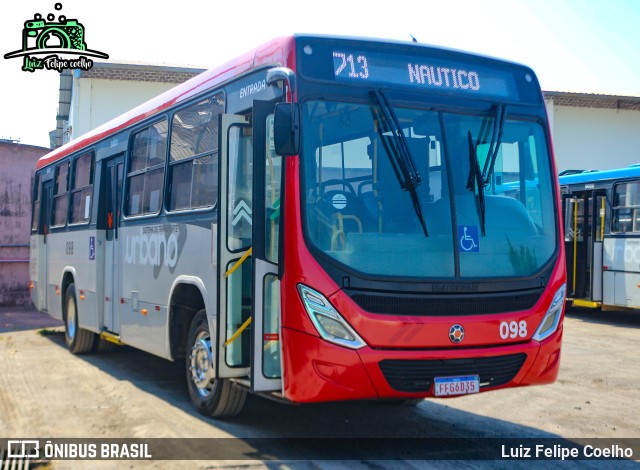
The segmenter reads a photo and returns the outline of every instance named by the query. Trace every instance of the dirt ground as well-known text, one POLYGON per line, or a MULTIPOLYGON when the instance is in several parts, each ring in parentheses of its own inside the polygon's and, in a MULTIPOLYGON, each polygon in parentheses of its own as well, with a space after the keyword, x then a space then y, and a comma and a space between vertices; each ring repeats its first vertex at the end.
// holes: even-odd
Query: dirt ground
MULTIPOLYGON (((416 408, 402 408, 369 402, 290 406, 257 397, 250 397, 243 413, 233 421, 216 421, 200 417, 191 406, 184 381, 184 367, 124 346, 113 353, 73 356, 65 348, 63 330, 59 323, 31 309, 0 309, 0 437, 15 439, 32 437, 49 438, 204 438, 325 437, 454 438, 460 439, 487 438, 551 438, 574 439, 589 438, 640 439, 640 313, 572 310, 565 319, 564 341, 559 380, 552 385, 510 389, 444 400, 425 400, 416 408)), ((354 468, 352 464, 333 460, 324 462, 263 463, 259 461, 155 462, 100 462, 54 461, 48 465, 53 468, 165 468, 261 466, 269 468, 354 468)), ((435 461, 437 468, 462 467, 462 462, 435 461)), ((355 468, 393 467, 380 461, 374 465, 360 461, 355 468)), ((562 462, 582 467, 598 466, 598 462, 562 462)), ((419 468, 415 461, 403 461, 403 468, 419 468)), ((471 467, 487 468, 496 466, 474 462, 471 467)), ((518 469, 520 462, 503 462, 518 469)), ((636 468, 636 462, 624 462, 636 468)))

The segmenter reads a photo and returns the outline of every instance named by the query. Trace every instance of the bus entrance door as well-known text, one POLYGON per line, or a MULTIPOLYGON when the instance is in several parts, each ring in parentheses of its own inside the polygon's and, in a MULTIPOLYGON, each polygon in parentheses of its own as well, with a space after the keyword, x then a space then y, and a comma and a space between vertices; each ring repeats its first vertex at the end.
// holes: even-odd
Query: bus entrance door
POLYGON ((255 392, 281 391, 280 332, 280 296, 278 272, 278 260, 280 209, 281 157, 276 156, 270 138, 274 103, 254 101, 252 125, 242 116, 222 115, 220 127, 220 186, 219 215, 219 303, 217 320, 216 375, 221 378, 249 376, 251 389, 255 392))
POLYGON ((279 256, 280 234, 280 216, 282 180, 282 157, 276 155, 273 139, 273 122, 274 102, 254 101, 253 139, 254 159, 253 192, 254 196, 253 235, 253 286, 252 305, 253 317, 252 340, 252 361, 251 388, 253 392, 282 391, 281 368, 280 301, 279 256))
POLYGON ((606 195, 603 191, 587 190, 566 195, 563 197, 565 218, 565 242, 567 265, 567 276, 569 295, 575 306, 594 308, 600 307, 602 299, 602 264, 604 229, 604 220, 606 195))
POLYGON ((220 117, 219 140, 219 166, 218 237, 218 309, 215 321, 216 335, 215 371, 217 378, 240 378, 249 375, 250 358, 252 266, 251 260, 253 212, 253 156, 250 124, 245 116, 224 114, 220 117))
POLYGON ((104 283, 105 287, 104 294, 104 315, 103 326, 108 332, 119 333, 120 329, 120 320, 119 311, 121 292, 121 262, 121 246, 119 242, 118 229, 120 216, 124 166, 124 155, 122 154, 106 161, 105 192, 105 211, 103 215, 105 227, 105 270, 104 283))

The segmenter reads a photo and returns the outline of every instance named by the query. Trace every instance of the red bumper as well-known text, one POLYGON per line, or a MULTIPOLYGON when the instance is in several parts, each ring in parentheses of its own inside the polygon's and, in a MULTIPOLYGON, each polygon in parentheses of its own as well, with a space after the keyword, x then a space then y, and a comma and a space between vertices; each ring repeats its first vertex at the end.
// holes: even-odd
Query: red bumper
POLYGON ((535 341, 496 347, 448 350, 376 350, 366 347, 356 351, 334 345, 316 336, 283 327, 283 342, 287 345, 284 355, 284 381, 286 398, 294 402, 319 402, 361 399, 390 398, 412 398, 433 396, 433 386, 414 394, 394 389, 386 379, 379 365, 382 360, 432 360, 482 358, 522 353, 526 355, 524 362, 511 380, 498 386, 482 387, 480 392, 516 386, 551 383, 558 377, 562 332, 562 324, 556 333, 541 343, 535 341))

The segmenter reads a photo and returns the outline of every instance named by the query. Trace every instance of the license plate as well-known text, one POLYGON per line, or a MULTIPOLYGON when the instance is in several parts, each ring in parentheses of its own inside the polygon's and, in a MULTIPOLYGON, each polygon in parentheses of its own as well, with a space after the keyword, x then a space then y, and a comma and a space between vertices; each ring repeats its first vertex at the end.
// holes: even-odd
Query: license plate
POLYGON ((479 375, 470 375, 468 376, 436 377, 434 380, 434 396, 452 396, 479 393, 479 375))

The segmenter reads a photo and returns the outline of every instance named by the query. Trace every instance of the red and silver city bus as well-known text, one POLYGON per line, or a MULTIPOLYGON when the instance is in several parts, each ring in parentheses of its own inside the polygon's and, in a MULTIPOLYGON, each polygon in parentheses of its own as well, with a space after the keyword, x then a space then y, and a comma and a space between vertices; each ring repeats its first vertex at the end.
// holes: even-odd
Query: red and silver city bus
POLYGON ((451 396, 554 381, 559 371, 566 275, 559 196, 543 98, 536 76, 529 68, 504 61, 410 43, 302 35, 272 41, 227 64, 205 72, 41 158, 35 178, 30 266, 32 297, 38 309, 64 321, 67 346, 75 354, 108 349, 112 343, 124 343, 170 360, 184 360, 190 398, 200 412, 216 418, 239 413, 248 393, 266 394, 296 403, 359 399, 413 401, 429 396, 451 396))

